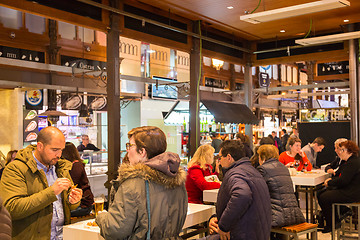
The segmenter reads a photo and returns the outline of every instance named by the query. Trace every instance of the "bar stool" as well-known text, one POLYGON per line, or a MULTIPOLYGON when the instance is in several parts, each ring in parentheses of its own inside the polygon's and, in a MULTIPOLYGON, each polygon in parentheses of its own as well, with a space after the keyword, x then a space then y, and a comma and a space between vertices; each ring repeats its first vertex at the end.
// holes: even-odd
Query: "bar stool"
POLYGON ((303 223, 295 225, 287 226, 286 226, 279 228, 273 228, 272 227, 271 232, 276 233, 278 233, 286 236, 286 239, 289 240, 291 236, 293 238, 291 239, 298 240, 300 235, 306 234, 310 233, 311 237, 310 239, 313 240, 317 240, 317 224, 314 224, 305 222, 303 223))
POLYGON ((358 203, 334 203, 332 206, 332 240, 339 239, 360 239, 360 230, 359 226, 360 214, 360 202, 358 203), (356 223, 354 223, 352 215, 348 218, 342 219, 341 222, 341 226, 339 229, 335 229, 335 214, 338 214, 338 218, 340 214, 340 206, 345 206, 351 208, 357 208, 357 216, 356 223), (349 219, 348 223, 344 220, 349 219))

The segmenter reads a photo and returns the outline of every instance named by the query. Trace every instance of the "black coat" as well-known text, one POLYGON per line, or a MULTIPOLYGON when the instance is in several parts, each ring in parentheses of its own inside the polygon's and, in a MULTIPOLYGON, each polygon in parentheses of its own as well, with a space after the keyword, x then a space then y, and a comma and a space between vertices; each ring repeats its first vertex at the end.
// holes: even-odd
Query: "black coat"
POLYGON ((216 212, 219 227, 222 231, 226 232, 230 231, 231 239, 238 240, 268 240, 270 236, 271 220, 271 209, 269 192, 266 183, 263 178, 257 170, 253 168, 248 158, 242 158, 234 163, 230 168, 224 170, 224 178, 218 193, 216 208, 216 212))
POLYGON ((340 166, 336 173, 339 176, 335 176, 328 182, 328 186, 333 189, 337 189, 341 195, 343 195, 356 201, 360 201, 360 158, 356 156, 352 155, 349 159, 342 164, 340 166))
POLYGON ((0 200, 0 239, 3 240, 11 240, 12 230, 12 224, 10 215, 3 205, 3 203, 1 199, 0 200))
POLYGON ((298 205, 294 192, 293 183, 290 176, 288 169, 277 159, 269 159, 262 165, 257 168, 265 180, 269 189, 271 201, 272 215, 272 227, 279 227, 289 225, 297 224, 305 222, 304 217, 298 205))

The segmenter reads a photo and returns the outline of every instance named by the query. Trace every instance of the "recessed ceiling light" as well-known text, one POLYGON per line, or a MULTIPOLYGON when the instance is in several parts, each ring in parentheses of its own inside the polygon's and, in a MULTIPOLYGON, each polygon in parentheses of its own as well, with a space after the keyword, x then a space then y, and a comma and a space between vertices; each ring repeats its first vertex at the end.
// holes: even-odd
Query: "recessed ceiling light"
POLYGON ((231 6, 228 6, 227 9, 233 9, 235 7, 231 6))
POLYGON ((349 20, 347 19, 345 19, 344 22, 349 22, 349 20))
POLYGON ((284 30, 280 30, 281 33, 284 33, 286 31, 284 30))

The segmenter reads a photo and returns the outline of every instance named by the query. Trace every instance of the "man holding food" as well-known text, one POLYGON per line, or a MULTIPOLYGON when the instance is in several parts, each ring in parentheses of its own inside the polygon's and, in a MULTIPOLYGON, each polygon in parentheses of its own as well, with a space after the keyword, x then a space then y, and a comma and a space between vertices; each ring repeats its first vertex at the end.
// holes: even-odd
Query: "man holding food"
POLYGON ((0 184, 0 195, 4 201, 4 205, 12 216, 12 233, 13 239, 40 239, 62 240, 62 225, 70 223, 70 211, 77 208, 82 197, 82 193, 81 189, 72 187, 72 181, 69 172, 72 166, 70 162, 60 158, 65 145, 65 138, 61 131, 54 127, 48 127, 41 130, 38 135, 36 147, 31 145, 19 151, 14 161, 8 164, 3 174, 0 184))

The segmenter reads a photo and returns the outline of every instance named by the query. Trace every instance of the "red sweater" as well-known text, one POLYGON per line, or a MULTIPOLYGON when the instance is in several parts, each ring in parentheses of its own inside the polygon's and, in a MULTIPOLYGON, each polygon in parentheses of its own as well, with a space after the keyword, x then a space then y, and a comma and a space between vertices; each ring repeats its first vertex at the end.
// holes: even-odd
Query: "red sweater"
MULTIPOLYGON (((279 161, 285 165, 286 165, 291 162, 295 162, 295 161, 294 157, 289 156, 287 153, 287 151, 285 151, 281 153, 279 157, 279 161)), ((308 164, 307 169, 305 170, 310 171, 312 170, 312 166, 305 153, 304 154, 303 160, 304 164, 306 161, 308 164)), ((300 163, 299 168, 298 166, 297 170, 300 171, 305 167, 303 163, 300 163)))
POLYGON ((194 165, 188 169, 188 173, 185 185, 186 185, 187 192, 188 196, 188 201, 189 203, 193 203, 202 204, 203 202, 203 190, 207 190, 216 189, 220 188, 220 183, 218 182, 207 182, 204 177, 206 176, 213 175, 219 175, 216 173, 212 173, 212 166, 208 165, 206 169, 201 169, 199 165, 194 165))

